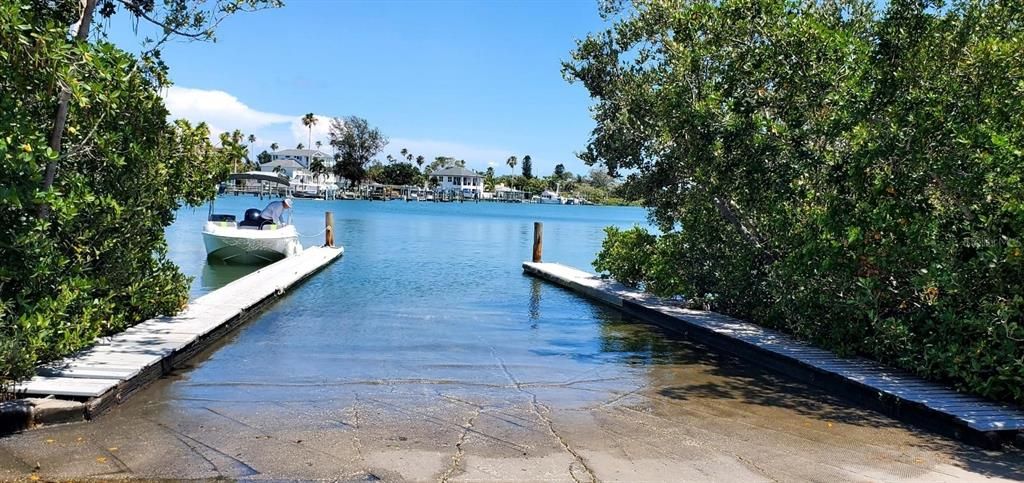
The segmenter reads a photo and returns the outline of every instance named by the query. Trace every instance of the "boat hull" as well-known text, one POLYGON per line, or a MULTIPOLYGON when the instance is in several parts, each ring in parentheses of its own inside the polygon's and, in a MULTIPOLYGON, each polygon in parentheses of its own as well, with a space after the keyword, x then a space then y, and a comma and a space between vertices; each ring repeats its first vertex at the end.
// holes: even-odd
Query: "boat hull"
POLYGON ((293 226, 287 226, 274 230, 241 229, 232 227, 221 227, 214 224, 208 223, 202 233, 208 259, 220 260, 228 263, 247 264, 261 264, 274 262, 283 258, 301 253, 302 247, 298 239, 298 235, 293 226))

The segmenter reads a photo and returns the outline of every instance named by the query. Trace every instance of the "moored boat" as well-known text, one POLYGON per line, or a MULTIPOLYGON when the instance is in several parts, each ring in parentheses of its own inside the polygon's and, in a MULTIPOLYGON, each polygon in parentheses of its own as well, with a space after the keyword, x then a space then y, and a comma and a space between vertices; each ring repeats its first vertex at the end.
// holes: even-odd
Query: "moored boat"
MULTIPOLYGON (((211 200, 208 219, 203 228, 202 234, 208 258, 220 260, 231 263, 254 264, 271 262, 301 253, 302 247, 295 227, 283 219, 278 224, 262 218, 260 208, 251 208, 245 211, 242 221, 237 221, 233 214, 217 214, 214 209, 214 204, 211 200)), ((257 172, 231 174, 227 180, 251 180, 288 186, 289 180, 275 173, 257 172)))

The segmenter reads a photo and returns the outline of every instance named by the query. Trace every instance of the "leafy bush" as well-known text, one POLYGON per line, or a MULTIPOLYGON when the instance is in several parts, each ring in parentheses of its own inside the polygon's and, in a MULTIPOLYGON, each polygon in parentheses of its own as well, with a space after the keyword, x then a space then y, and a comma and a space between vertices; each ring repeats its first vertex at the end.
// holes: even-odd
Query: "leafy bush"
POLYGON ((112 333, 149 317, 177 312, 187 300, 188 279, 169 261, 163 232, 182 202, 195 205, 213 196, 215 183, 227 175, 231 159, 240 153, 239 136, 223 136, 220 150, 212 147, 206 125, 192 126, 183 121, 170 124, 153 76, 159 73, 109 43, 76 42, 67 36, 68 26, 78 17, 79 1, 39 2, 25 0, 0 3, 0 307, 0 383, 9 383, 32 374, 35 364, 67 354, 92 342, 97 336, 112 333), (67 85, 73 95, 60 156, 48 146, 60 85, 67 85), (41 188, 47 162, 57 161, 57 180, 49 190, 41 188))
POLYGON ((846 354, 861 354, 990 397, 1024 404, 1024 182, 1024 3, 1017 1, 958 1, 948 5, 927 1, 895 0, 881 13, 869 1, 801 2, 784 0, 636 1, 627 7, 606 12, 615 22, 614 28, 582 40, 565 70, 567 77, 582 82, 597 100, 594 112, 597 126, 582 157, 587 161, 631 170, 630 188, 639 190, 663 234, 653 242, 642 233, 611 233, 599 258, 600 268, 661 293, 705 298, 716 310, 774 327, 846 354), (629 240, 643 240, 643 253, 626 253, 629 240))
POLYGON ((614 274, 617 281, 635 287, 651 279, 647 275, 647 260, 652 256, 656 237, 638 226, 628 230, 621 230, 615 227, 605 227, 606 238, 602 243, 602 248, 593 266, 598 270, 614 274))

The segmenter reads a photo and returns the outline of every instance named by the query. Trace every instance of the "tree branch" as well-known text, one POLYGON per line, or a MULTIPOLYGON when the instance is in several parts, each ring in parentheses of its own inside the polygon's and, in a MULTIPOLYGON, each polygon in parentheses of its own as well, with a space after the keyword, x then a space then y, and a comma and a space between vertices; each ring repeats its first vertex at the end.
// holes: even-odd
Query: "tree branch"
MULTIPOLYGON (((61 146, 68 115, 71 93, 69 88, 62 84, 58 99, 58 104, 50 138, 50 148, 59 156, 61 152, 61 146)), ((82 16, 79 22, 75 38, 76 42, 81 42, 87 40, 97 0, 86 0, 82 16)), ((43 191, 49 190, 55 181, 57 162, 55 158, 47 163, 43 183, 41 187, 43 191)), ((48 203, 41 203, 36 214, 40 218, 48 218, 50 212, 48 203)))

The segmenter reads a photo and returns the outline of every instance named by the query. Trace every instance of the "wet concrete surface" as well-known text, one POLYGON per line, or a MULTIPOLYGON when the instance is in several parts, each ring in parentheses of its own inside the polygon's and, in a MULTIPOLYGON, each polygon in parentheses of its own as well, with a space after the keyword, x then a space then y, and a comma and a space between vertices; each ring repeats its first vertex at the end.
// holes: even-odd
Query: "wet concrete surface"
MULTIPOLYGON (((451 481, 949 481, 1024 478, 1024 459, 1019 451, 986 452, 902 424, 634 320, 568 292, 521 274, 520 261, 529 254, 533 219, 546 222, 545 258, 580 267, 588 266, 600 244, 604 225, 631 226, 644 212, 571 207, 380 203, 365 206, 340 203, 306 213, 296 208, 300 232, 315 233, 324 209, 334 209, 345 256, 186 367, 160 380, 94 421, 40 429, 0 439, 0 479, 187 479, 451 481)), ((177 256, 201 256, 201 241, 185 230, 169 238, 177 256)), ((199 287, 205 291, 222 283, 203 268, 199 287)))
POLYGON ((433 373, 443 369, 427 362, 404 377, 355 377, 331 380, 300 377, 263 383, 243 380, 207 383, 192 377, 201 371, 186 369, 155 384, 125 404, 92 422, 44 428, 0 440, 0 479, 224 478, 419 481, 948 481, 997 478, 1018 479, 1024 476, 1024 460, 1018 451, 987 452, 911 428, 880 415, 844 404, 817 390, 747 366, 742 362, 646 327, 614 320, 613 349, 637 359, 623 368, 600 365, 576 371, 540 366, 495 346, 489 361, 445 368, 446 378, 433 373))

